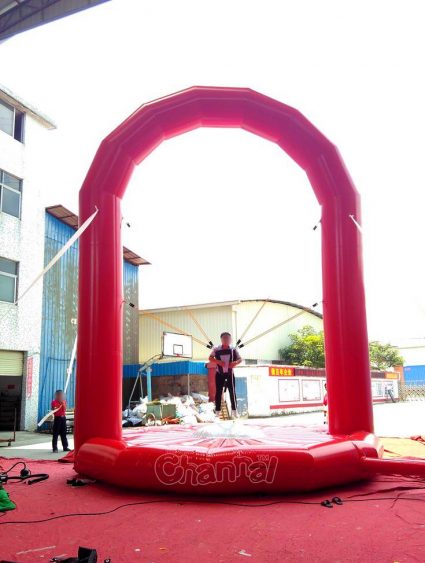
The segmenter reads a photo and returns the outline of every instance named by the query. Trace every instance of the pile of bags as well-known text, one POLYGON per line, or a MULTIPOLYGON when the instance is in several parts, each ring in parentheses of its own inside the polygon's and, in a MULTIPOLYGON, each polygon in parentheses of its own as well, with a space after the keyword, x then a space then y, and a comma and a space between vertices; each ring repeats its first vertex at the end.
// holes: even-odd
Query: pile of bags
MULTIPOLYGON (((204 423, 215 422, 217 419, 214 412, 214 403, 210 403, 207 396, 197 393, 193 393, 190 395, 185 395, 181 397, 169 395, 154 402, 163 405, 174 404, 176 408, 176 418, 180 424, 188 424, 193 425, 199 423, 204 423)), ((147 412, 148 408, 148 397, 140 398, 140 402, 132 409, 127 409, 122 412, 123 418, 122 422, 123 426, 136 426, 154 424, 162 424, 161 420, 155 420, 155 417, 150 416, 147 412)))
POLYGON ((146 397, 144 398, 140 398, 140 403, 136 405, 133 409, 125 409, 122 413, 122 426, 127 427, 145 425, 147 421, 146 422, 146 418, 148 398, 146 397))

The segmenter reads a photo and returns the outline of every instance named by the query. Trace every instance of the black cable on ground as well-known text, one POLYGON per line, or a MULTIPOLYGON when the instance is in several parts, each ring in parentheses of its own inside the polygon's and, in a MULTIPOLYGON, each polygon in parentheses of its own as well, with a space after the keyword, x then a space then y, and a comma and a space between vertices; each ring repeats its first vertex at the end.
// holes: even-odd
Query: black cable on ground
POLYGON ((0 472, 0 484, 5 484, 11 482, 26 482, 26 484, 31 485, 48 479, 49 475, 45 473, 32 474, 30 470, 27 468, 27 464, 23 461, 19 461, 14 464, 8 469, 0 472), (19 475, 12 476, 8 474, 18 465, 23 465, 19 475))
POLYGON ((2 471, 0 471, 0 474, 7 474, 18 465, 23 465, 23 469, 26 469, 26 463, 23 461, 18 461, 12 465, 9 469, 2 471))
POLYGON ((329 500, 321 501, 282 500, 274 501, 258 504, 250 504, 238 502, 224 501, 219 501, 179 500, 161 499, 146 501, 141 501, 120 505, 110 510, 97 512, 77 513, 70 513, 37 520, 15 521, 0 522, 0 526, 8 524, 38 524, 69 517, 99 516, 111 514, 123 508, 135 506, 154 504, 169 503, 184 505, 185 504, 211 504, 231 506, 247 508, 262 508, 280 504, 294 504, 324 506, 330 508, 334 504, 344 504, 350 502, 374 502, 384 500, 403 501, 401 500, 425 502, 425 499, 413 498, 396 496, 398 497, 385 497, 358 499, 340 499, 339 497, 334 497, 335 502, 329 500), (338 498, 341 502, 336 502, 335 498, 338 498))

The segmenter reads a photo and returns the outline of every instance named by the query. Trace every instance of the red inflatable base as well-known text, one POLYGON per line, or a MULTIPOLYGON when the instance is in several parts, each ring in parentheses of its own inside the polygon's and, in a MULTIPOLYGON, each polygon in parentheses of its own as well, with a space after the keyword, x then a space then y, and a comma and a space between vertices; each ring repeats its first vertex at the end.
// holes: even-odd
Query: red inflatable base
POLYGON ((383 449, 375 435, 362 432, 349 436, 329 436, 324 428, 282 427, 266 424, 243 424, 239 422, 233 427, 226 423, 209 425, 138 428, 126 433, 122 441, 99 438, 90 439, 81 446, 75 459, 75 468, 79 473, 98 480, 124 487, 153 491, 166 491, 190 494, 219 494, 282 493, 309 491, 366 479, 371 475, 364 465, 365 458, 381 458, 383 449))

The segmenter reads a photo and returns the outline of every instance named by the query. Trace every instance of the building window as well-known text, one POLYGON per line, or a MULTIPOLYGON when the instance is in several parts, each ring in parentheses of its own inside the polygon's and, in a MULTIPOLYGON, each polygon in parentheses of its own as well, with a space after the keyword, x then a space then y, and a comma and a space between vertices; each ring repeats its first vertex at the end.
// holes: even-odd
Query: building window
POLYGON ((12 175, 0 170, 0 211, 14 216, 20 219, 21 211, 22 180, 12 175))
POLYGON ((19 265, 18 262, 3 258, 0 257, 0 301, 6 302, 15 303, 16 299, 18 278, 18 269, 19 265))
POLYGON ((15 138, 17 140, 23 143, 24 141, 24 122, 25 114, 13 107, 3 102, 0 102, 0 130, 15 138))

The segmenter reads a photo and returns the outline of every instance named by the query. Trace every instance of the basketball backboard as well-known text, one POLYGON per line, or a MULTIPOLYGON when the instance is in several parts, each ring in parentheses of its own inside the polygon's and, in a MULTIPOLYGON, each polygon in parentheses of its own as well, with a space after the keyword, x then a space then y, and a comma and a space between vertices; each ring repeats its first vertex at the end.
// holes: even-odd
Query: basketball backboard
POLYGON ((163 356, 176 357, 188 358, 192 358, 192 336, 168 332, 163 332, 163 343, 162 350, 163 356))

